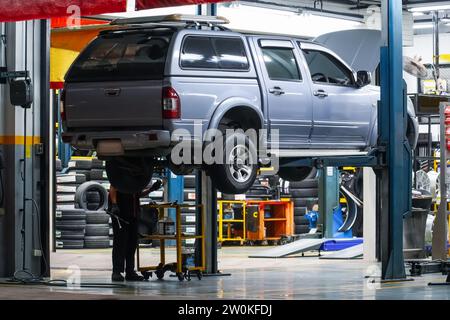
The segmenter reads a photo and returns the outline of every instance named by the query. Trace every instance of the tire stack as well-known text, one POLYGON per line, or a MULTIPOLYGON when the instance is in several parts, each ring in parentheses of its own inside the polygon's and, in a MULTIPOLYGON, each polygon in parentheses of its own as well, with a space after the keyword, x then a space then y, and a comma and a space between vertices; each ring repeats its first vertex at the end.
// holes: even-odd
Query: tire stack
POLYGON ((107 175, 105 169, 105 162, 101 160, 96 159, 92 159, 91 168, 89 172, 89 177, 88 181, 94 181, 100 184, 107 190, 109 190, 110 186, 107 175))
POLYGON ((263 179, 264 180, 268 180, 267 178, 259 177, 257 177, 254 183, 250 189, 246 192, 246 199, 250 200, 257 199, 269 200, 273 198, 274 194, 273 190, 269 187, 262 184, 263 179))
POLYGON ((312 209, 313 205, 318 204, 318 180, 313 174, 306 179, 302 181, 293 181, 289 182, 289 193, 294 203, 294 216, 295 234, 304 234, 309 232, 309 222, 306 217, 305 214, 312 209))
POLYGON ((75 201, 75 196, 78 186, 85 182, 86 178, 84 175, 68 174, 61 173, 63 169, 61 161, 58 158, 55 163, 56 175, 56 200, 55 223, 55 236, 56 248, 63 249, 81 249, 84 245, 84 239, 86 224, 86 217, 85 210, 77 208, 75 201))
POLYGON ((55 224, 56 234, 55 236, 56 240, 56 247, 60 249, 82 249, 84 246, 84 242, 86 226, 86 215, 85 210, 81 209, 66 209, 62 210, 56 210, 56 220, 55 224))
POLYGON ((96 248, 108 248, 110 245, 110 235, 111 231, 109 215, 104 211, 107 204, 107 192, 106 187, 110 188, 108 182, 105 178, 104 169, 104 162, 96 159, 85 159, 70 161, 67 168, 64 170, 68 173, 61 173, 63 169, 59 160, 56 161, 57 180, 56 207, 55 235, 57 248, 67 249, 96 248), (96 181, 89 181, 94 178, 96 181))
MULTIPOLYGON (((190 207, 188 208, 181 208, 181 218, 182 230, 184 234, 191 235, 196 235, 196 207, 190 207)), ((184 178, 184 199, 183 203, 186 204, 194 205, 196 200, 196 191, 195 187, 196 179, 195 175, 185 175, 184 178)), ((195 247, 195 239, 188 239, 183 241, 183 246, 188 250, 192 251, 195 247)))
POLYGON ((67 171, 68 174, 76 174, 74 175, 82 174, 86 176, 86 181, 90 181, 91 180, 90 173, 92 166, 92 160, 90 159, 85 159, 81 160, 73 160, 68 162, 67 171))
POLYGON ((108 194, 106 189, 102 185, 95 181, 88 181, 79 186, 75 195, 76 202, 79 207, 85 210, 86 214, 86 231, 84 241, 84 247, 91 249, 110 248, 110 217, 105 213, 108 201, 108 194))
POLYGON ((103 210, 97 210, 95 211, 86 211, 86 232, 84 240, 84 247, 89 249, 110 248, 110 235, 111 231, 110 222, 110 216, 103 210))
POLYGON ((77 208, 75 201, 75 195, 78 188, 81 184, 86 182, 86 176, 82 174, 57 174, 56 179, 56 210, 69 210, 77 208))

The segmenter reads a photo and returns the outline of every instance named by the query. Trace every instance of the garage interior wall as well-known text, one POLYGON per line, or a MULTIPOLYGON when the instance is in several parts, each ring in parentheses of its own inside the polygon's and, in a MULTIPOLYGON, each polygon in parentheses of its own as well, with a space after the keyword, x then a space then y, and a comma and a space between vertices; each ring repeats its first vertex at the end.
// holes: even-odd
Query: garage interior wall
MULTIPOLYGON (((46 62, 46 57, 42 56, 42 48, 48 44, 42 40, 43 28, 47 28, 46 21, 33 20, 28 22, 6 23, 0 24, 0 30, 6 41, 6 55, 8 71, 21 71, 28 70, 33 87, 34 101, 30 109, 26 110, 26 137, 24 137, 24 109, 10 104, 9 84, 0 84, 0 149, 3 155, 6 168, 3 173, 5 192, 5 214, 0 217, 0 277, 12 276, 16 270, 24 268, 40 276, 42 265, 42 249, 47 246, 47 240, 41 238, 41 233, 46 226, 42 221, 48 221, 49 208, 45 206, 41 200, 46 193, 46 177, 41 176, 41 166, 46 156, 45 151, 41 154, 39 147, 45 134, 41 131, 41 107, 46 104, 47 95, 43 91, 48 85, 42 82, 42 76, 49 73, 41 68, 46 62), (26 220, 25 230, 22 230, 23 212, 24 205, 23 198, 23 190, 24 180, 26 188, 26 198, 31 199, 25 202, 25 212, 26 220), (23 167, 24 149, 26 145, 26 167, 23 167), (25 234, 26 243, 23 243, 23 234, 25 234), (25 265, 22 264, 25 255, 25 265)), ((5 67, 5 46, 3 42, 0 46, 0 65, 5 67)))

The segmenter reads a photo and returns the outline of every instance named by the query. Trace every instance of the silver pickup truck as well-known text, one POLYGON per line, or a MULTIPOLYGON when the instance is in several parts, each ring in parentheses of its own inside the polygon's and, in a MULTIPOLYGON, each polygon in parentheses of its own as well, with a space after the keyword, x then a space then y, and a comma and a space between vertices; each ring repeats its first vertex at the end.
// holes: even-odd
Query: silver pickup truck
MULTIPOLYGON (((253 184, 259 165, 258 161, 250 163, 242 154, 250 154, 260 148, 260 144, 247 138, 239 139, 243 131, 264 129, 266 133, 263 145, 279 158, 342 155, 360 155, 368 152, 377 143, 377 102, 379 98, 379 88, 371 84, 371 73, 364 70, 355 72, 347 63, 332 51, 317 43, 288 37, 265 35, 245 35, 228 30, 221 25, 213 23, 202 24, 185 22, 155 23, 128 26, 103 32, 82 51, 67 73, 62 98, 63 140, 78 149, 96 150, 99 157, 107 160, 107 174, 112 184, 124 192, 136 192, 147 184, 157 161, 163 161, 174 173, 183 174, 196 167, 207 170, 215 182, 217 189, 226 193, 243 193, 253 184), (174 162, 170 154, 179 143, 188 141, 205 149, 208 128, 224 132, 228 129, 243 129, 223 139, 233 144, 231 148, 223 148, 222 163, 207 164, 191 156, 184 163, 174 162)), ((309 173, 310 168, 293 168, 279 170, 280 177, 290 180, 304 179, 309 173)), ((412 113, 409 128, 417 130, 412 113)))

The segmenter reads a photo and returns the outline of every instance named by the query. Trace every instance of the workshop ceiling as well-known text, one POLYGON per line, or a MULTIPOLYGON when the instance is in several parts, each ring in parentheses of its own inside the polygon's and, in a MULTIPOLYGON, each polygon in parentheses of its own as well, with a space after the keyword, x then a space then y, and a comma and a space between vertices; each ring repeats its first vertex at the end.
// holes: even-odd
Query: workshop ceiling
MULTIPOLYGON (((348 18, 354 17, 355 18, 363 18, 368 8, 372 6, 381 6, 382 0, 247 0, 239 2, 262 6, 275 6, 279 8, 290 9, 288 10, 308 11, 332 15, 341 15, 348 18)), ((421 7, 425 6, 450 4, 448 0, 444 1, 434 0, 429 1, 421 0, 403 0, 404 9, 406 10, 416 7, 421 7)))

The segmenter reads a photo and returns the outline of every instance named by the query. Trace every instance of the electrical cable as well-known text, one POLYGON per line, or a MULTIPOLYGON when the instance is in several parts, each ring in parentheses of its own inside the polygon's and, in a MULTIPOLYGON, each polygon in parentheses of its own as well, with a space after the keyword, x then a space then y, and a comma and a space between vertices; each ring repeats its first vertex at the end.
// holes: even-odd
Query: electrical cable
POLYGON ((2 171, 4 168, 2 153, 0 151, 0 208, 3 208, 4 204, 5 195, 4 192, 4 185, 2 171))
POLYGON ((31 201, 33 204, 35 208, 37 216, 38 226, 38 233, 39 245, 41 250, 42 256, 42 258, 44 262, 45 268, 42 273, 41 276, 42 278, 42 274, 50 267, 45 257, 44 251, 44 247, 42 241, 42 236, 40 224, 41 219, 40 215, 40 211, 36 201, 33 198, 29 199, 27 197, 26 201, 31 201))

